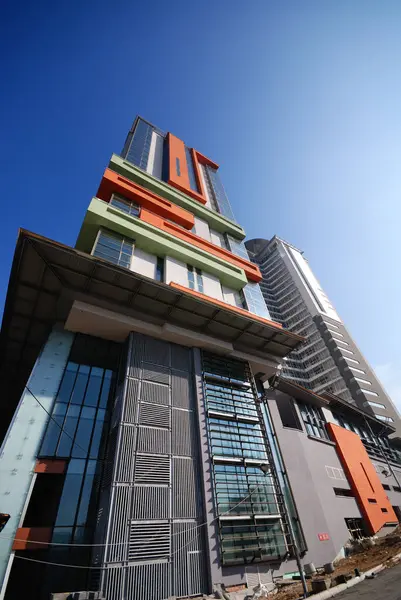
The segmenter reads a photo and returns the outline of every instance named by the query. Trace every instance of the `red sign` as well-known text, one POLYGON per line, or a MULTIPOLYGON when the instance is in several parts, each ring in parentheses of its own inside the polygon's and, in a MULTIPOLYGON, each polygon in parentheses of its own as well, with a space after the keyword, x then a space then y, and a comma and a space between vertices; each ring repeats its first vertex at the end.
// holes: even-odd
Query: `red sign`
POLYGON ((326 541, 330 539, 329 534, 327 533, 319 533, 318 536, 319 541, 326 541))

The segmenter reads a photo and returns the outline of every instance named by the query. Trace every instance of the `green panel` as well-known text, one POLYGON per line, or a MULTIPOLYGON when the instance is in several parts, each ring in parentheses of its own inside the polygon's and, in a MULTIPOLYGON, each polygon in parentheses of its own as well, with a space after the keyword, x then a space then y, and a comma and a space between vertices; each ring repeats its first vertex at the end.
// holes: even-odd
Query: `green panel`
POLYGON ((236 223, 228 219, 222 215, 205 207, 199 202, 193 199, 166 183, 156 178, 121 158, 117 155, 113 154, 109 164, 109 168, 130 180, 178 205, 207 222, 213 229, 222 233, 227 233, 240 240, 245 239, 245 231, 236 223))
POLYGON ((75 246, 80 251, 91 253, 99 228, 103 227, 135 240, 136 246, 154 255, 161 256, 169 256, 185 263, 191 264, 219 278, 222 284, 236 290, 242 289, 247 283, 247 279, 244 270, 239 268, 225 260, 215 257, 208 252, 195 247, 191 244, 179 239, 136 217, 131 216, 111 206, 107 203, 97 198, 93 198, 89 206, 75 246))

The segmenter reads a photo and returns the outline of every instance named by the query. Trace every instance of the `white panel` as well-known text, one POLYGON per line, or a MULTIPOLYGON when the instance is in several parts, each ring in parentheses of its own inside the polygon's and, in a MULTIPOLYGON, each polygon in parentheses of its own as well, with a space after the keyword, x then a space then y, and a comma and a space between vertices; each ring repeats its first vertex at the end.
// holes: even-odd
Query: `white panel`
POLYGON ((341 322, 341 319, 329 302, 327 297, 322 290, 308 263, 299 251, 292 247, 285 245, 285 249, 291 260, 295 263, 298 274, 303 284, 304 289, 312 300, 319 313, 324 314, 337 321, 341 322))
POLYGON ((211 242, 214 244, 226 249, 226 246, 224 242, 224 238, 222 234, 213 230, 210 230, 210 234, 211 242))
POLYGON ((165 282, 168 284, 174 282, 184 286, 188 287, 187 265, 175 259, 170 257, 166 257, 165 264, 165 282))
POLYGON ((131 270, 146 276, 154 279, 156 270, 157 257, 146 252, 140 249, 135 247, 133 259, 131 265, 131 270))
POLYGON ((224 301, 230 304, 231 305, 236 306, 241 308, 242 307, 239 301, 238 293, 236 291, 229 288, 225 286, 222 286, 224 301))
POLYGON ((211 240, 209 228, 209 226, 207 222, 195 216, 194 218, 195 222, 195 231, 196 235, 210 242, 211 240))
POLYGON ((162 171, 163 149, 164 138, 154 132, 152 134, 150 146, 149 153, 147 168, 147 172, 160 179, 162 178, 162 171))
POLYGON ((203 284, 204 290, 204 294, 219 300, 223 300, 223 297, 220 282, 218 278, 210 274, 206 273, 202 271, 203 284))

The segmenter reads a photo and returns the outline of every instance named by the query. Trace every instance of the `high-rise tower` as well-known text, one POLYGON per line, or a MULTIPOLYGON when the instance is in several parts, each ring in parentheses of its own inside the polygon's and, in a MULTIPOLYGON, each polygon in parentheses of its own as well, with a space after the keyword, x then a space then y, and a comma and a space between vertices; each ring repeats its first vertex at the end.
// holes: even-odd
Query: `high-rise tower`
POLYGON ((2 489, 0 511, 12 515, 0 543, 0 572, 6 599, 22 596, 22 587, 32 575, 31 594, 38 598, 73 589, 99 589, 110 600, 129 598, 152 600, 210 592, 213 583, 241 579, 241 565, 286 557, 293 553, 293 538, 281 488, 264 431, 267 427, 259 403, 261 384, 275 373, 283 358, 303 339, 270 319, 258 283, 261 279, 259 268, 250 261, 243 243, 245 232, 235 221, 220 179, 217 164, 170 133, 165 134, 139 117, 129 134, 121 156, 113 155, 86 214, 74 249, 26 231, 19 232, 1 332, 2 367, 2 422, 7 428, 0 457, 2 489), (82 565, 89 569, 55 567, 55 563, 82 565))
POLYGON ((284 360, 283 376, 317 393, 328 391, 359 407, 372 413, 379 420, 399 426, 400 422, 398 412, 347 330, 332 304, 318 282, 302 252, 282 239, 275 236, 271 240, 257 239, 248 241, 246 245, 255 263, 260 267, 263 277, 261 286, 266 303, 272 318, 290 330, 306 338, 302 344, 284 360))

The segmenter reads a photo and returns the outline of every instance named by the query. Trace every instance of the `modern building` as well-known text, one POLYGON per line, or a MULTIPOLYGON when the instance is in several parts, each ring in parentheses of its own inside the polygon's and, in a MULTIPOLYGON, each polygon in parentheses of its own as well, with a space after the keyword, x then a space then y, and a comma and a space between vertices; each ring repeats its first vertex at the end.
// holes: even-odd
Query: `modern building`
POLYGON ((269 317, 259 286, 262 276, 258 266, 250 261, 243 242, 246 233, 235 220, 219 177, 218 165, 173 135, 137 118, 120 156, 113 155, 86 214, 74 248, 24 230, 19 231, 8 289, 0 339, 1 425, 4 431, 0 455, 0 512, 11 516, 0 536, 0 600, 13 600, 27 595, 42 600, 56 593, 90 590, 106 600, 163 600, 209 593, 217 585, 250 587, 275 575, 298 571, 300 559, 322 565, 340 553, 349 536, 380 532, 397 521, 401 495, 397 477, 400 454, 386 442, 394 427, 332 395, 315 393, 279 376, 282 361, 305 340, 269 317))
POLYGON ((319 394, 325 391, 330 392, 362 409, 367 411, 383 422, 393 424, 401 434, 401 424, 399 414, 370 366, 353 340, 310 267, 302 251, 275 235, 271 240, 255 239, 247 242, 246 246, 253 260, 260 267, 263 277, 261 285, 266 304, 273 319, 291 331, 305 337, 305 341, 285 359, 282 373, 284 377, 319 394))

